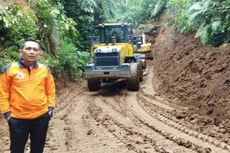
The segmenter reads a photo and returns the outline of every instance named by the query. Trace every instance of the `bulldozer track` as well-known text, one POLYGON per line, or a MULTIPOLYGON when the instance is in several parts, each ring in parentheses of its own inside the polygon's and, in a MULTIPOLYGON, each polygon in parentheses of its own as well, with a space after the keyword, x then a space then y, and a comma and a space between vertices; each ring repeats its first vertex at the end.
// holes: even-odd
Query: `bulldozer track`
POLYGON ((161 107, 163 105, 156 105, 159 104, 152 101, 153 100, 148 99, 145 97, 141 95, 139 97, 140 101, 139 99, 140 106, 141 104, 145 109, 149 109, 147 110, 152 113, 156 113, 167 119, 168 119, 180 125, 171 125, 173 126, 179 129, 180 129, 184 130, 184 128, 185 126, 188 130, 185 130, 185 131, 191 135, 194 135, 197 137, 199 135, 200 135, 201 139, 205 141, 205 142, 209 142, 213 144, 214 145, 218 146, 222 146, 223 149, 229 150, 230 145, 228 143, 224 143, 216 139, 201 133, 200 131, 198 132, 196 132, 197 131, 183 124, 185 124, 185 121, 176 118, 171 111, 174 110, 173 108, 161 107), (190 130, 192 131, 194 131, 193 134, 192 133, 192 132, 189 133, 189 129, 190 130))
MULTIPOLYGON (((89 109, 90 113, 98 123, 102 125, 118 139, 123 143, 131 150, 135 152, 142 153, 153 152, 153 149, 154 151, 163 153, 170 152, 170 150, 162 144, 158 143, 158 140, 151 134, 143 132, 139 129, 145 128, 147 127, 147 132, 149 129, 149 127, 145 126, 143 127, 144 123, 143 125, 135 116, 130 116, 131 114, 128 115, 128 116, 121 112, 113 109, 114 107, 110 105, 110 104, 106 106, 104 104, 100 104, 106 102, 104 103, 109 104, 102 99, 100 97, 100 103, 98 99, 94 105, 93 103, 89 109), (132 122, 129 126, 122 121, 121 120, 120 115, 123 117, 129 117, 124 119, 132 122), (111 114, 116 114, 112 111, 116 112, 118 116, 114 116, 111 114), (103 111, 105 110, 109 110, 109 112, 103 111)), ((159 135, 157 131, 154 135, 158 135, 158 137, 160 136, 159 135)), ((162 139, 163 139, 163 137, 159 138, 162 139)), ((166 138, 165 141, 167 141, 166 138)))
MULTIPOLYGON (((141 107, 149 114, 162 123, 167 125, 168 126, 178 130, 179 131, 196 139, 198 139, 204 142, 204 143, 208 143, 207 148, 202 148, 207 151, 208 150, 210 150, 210 152, 213 150, 218 150, 218 148, 223 150, 226 152, 228 152, 230 146, 227 144, 220 141, 216 139, 200 133, 200 132, 195 131, 183 125, 182 124, 182 123, 177 120, 173 119, 172 115, 164 113, 164 111, 156 111, 160 109, 159 106, 155 105, 156 108, 153 110, 148 107, 144 106, 144 105, 146 102, 147 101, 143 102, 143 99, 138 101, 141 107)), ((163 132, 162 131, 157 129, 153 126, 152 126, 147 122, 144 121, 144 119, 140 119, 141 123, 142 122, 153 129, 166 136, 173 141, 174 141, 181 145, 181 143, 187 147, 191 148, 196 151, 200 151, 201 149, 201 147, 197 144, 193 144, 192 142, 185 139, 184 140, 179 137, 171 135, 171 134, 163 132)))
POLYGON ((57 112, 64 110, 65 110, 65 108, 72 104, 74 99, 79 97, 84 95, 82 94, 87 91, 86 89, 82 88, 79 92, 72 94, 71 91, 67 91, 67 92, 63 98, 58 99, 57 106, 58 107, 54 110, 57 112))

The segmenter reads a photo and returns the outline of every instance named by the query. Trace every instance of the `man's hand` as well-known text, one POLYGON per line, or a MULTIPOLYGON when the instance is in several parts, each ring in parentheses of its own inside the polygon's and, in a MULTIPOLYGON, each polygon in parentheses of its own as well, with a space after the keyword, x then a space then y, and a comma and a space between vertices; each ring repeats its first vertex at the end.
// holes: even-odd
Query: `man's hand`
POLYGON ((8 122, 11 117, 11 113, 10 112, 6 112, 2 115, 4 115, 4 117, 8 122))
POLYGON ((50 116, 51 118, 53 116, 54 108, 52 107, 48 107, 48 113, 50 116))

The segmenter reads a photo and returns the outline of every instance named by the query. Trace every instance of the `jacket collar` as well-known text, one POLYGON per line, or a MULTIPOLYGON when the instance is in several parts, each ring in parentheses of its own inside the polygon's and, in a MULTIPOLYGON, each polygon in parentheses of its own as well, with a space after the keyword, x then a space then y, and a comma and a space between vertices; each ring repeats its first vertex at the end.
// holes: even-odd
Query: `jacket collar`
MULTIPOLYGON (((23 59, 20 59, 18 62, 19 67, 22 68, 26 68, 29 67, 25 65, 23 61, 23 59)), ((31 66, 34 68, 38 68, 38 64, 37 61, 31 66)))

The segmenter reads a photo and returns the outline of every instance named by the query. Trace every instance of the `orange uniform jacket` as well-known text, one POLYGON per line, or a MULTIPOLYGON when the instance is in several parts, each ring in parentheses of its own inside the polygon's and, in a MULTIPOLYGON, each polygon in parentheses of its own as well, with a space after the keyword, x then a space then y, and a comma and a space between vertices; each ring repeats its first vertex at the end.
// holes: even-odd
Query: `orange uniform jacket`
POLYGON ((48 112, 48 107, 55 107, 55 87, 53 77, 49 70, 45 65, 36 63, 31 68, 27 67, 23 64, 21 60, 19 62, 10 64, 4 67, 0 74, 0 111, 3 113, 7 112, 11 112, 11 116, 15 118, 22 119, 33 119, 38 117, 48 112))

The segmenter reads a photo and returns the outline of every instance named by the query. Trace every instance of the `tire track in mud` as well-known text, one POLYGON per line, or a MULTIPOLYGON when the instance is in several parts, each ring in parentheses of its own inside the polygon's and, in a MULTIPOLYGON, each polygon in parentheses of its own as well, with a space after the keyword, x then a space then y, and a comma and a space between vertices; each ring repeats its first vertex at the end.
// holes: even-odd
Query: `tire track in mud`
POLYGON ((157 114, 162 117, 160 117, 162 121, 163 121, 170 126, 174 127, 190 135, 192 135, 198 138, 199 138, 205 142, 208 142, 218 147, 221 147, 222 149, 229 150, 230 147, 229 144, 222 142, 216 139, 201 133, 194 130, 185 125, 184 124, 185 121, 178 120, 175 116, 173 116, 171 112, 167 109, 160 106, 162 105, 158 105, 152 101, 149 100, 140 96, 138 97, 140 97, 138 101, 143 108, 144 109, 152 114, 157 114))
MULTIPOLYGON (((201 152, 199 151, 206 152, 212 152, 210 151, 216 152, 220 152, 224 153, 225 152, 229 152, 229 145, 225 143, 219 141, 213 138, 207 136, 198 132, 192 130, 172 120, 170 116, 165 116, 155 111, 149 110, 149 108, 142 105, 142 109, 147 113, 152 116, 153 116, 152 119, 156 119, 154 124, 150 124, 152 123, 148 121, 146 121, 146 118, 139 118, 142 123, 156 131, 165 136, 169 139, 176 142, 179 145, 183 145, 186 147, 191 148, 196 151, 201 152), (159 125, 163 123, 164 124, 166 125, 157 126, 155 125, 159 125), (165 132, 165 129, 169 129, 167 130, 165 132)), ((140 106, 141 105, 137 106, 140 107, 140 106)))
POLYGON ((83 91, 75 94, 68 92, 67 93, 64 97, 65 98, 59 99, 63 102, 59 102, 59 105, 57 106, 57 110, 55 113, 53 121, 50 126, 49 133, 50 137, 48 142, 46 143, 50 144, 45 148, 47 153, 52 153, 71 152, 76 151, 76 150, 72 148, 72 140, 74 139, 73 124, 75 123, 71 123, 70 125, 69 115, 70 117, 71 108, 75 107, 75 102, 83 96, 85 95, 82 95, 83 91))
MULTIPOLYGON (((180 106, 176 104, 173 104, 173 105, 168 101, 160 99, 162 98, 158 98, 154 95, 146 94, 143 89, 137 96, 139 105, 143 107, 142 108, 146 110, 146 112, 150 112, 159 118, 159 116, 161 116, 160 119, 161 120, 167 124, 172 127, 174 127, 181 131, 197 138, 203 141, 203 142, 207 142, 214 146, 215 146, 222 149, 226 151, 230 151, 230 144, 220 141, 219 140, 201 133, 194 130, 186 126, 185 125, 185 121, 182 121, 178 119, 174 116, 173 115, 172 111, 174 110, 178 111, 186 111, 186 107, 180 106)), ((150 78, 154 78, 150 76, 151 77, 148 77, 146 82, 150 82, 150 78)), ((149 86, 152 90, 153 90, 153 86, 149 86)), ((153 70, 152 73, 153 75, 153 70)))
MULTIPOLYGON (((154 90, 153 85, 149 85, 147 89, 142 87, 139 97, 143 101, 148 101, 151 103, 145 103, 142 105, 148 105, 148 107, 152 107, 153 110, 156 111, 161 112, 161 115, 165 115, 169 117, 180 124, 184 125, 188 128, 208 136, 212 138, 212 137, 216 139, 221 141, 220 143, 224 142, 229 150, 230 143, 228 140, 224 139, 220 140, 223 137, 224 133, 222 133, 222 128, 218 126, 215 125, 207 126, 196 124, 196 119, 200 116, 196 114, 190 114, 190 117, 187 113, 188 110, 188 112, 194 109, 194 108, 184 106, 177 102, 173 100, 166 99, 158 96, 154 92, 154 90), (159 106, 161 105, 165 105, 172 108, 168 109, 161 109, 162 107, 159 106), (185 119, 186 115, 190 118, 185 119), (158 110, 160 109, 162 110, 160 111, 158 110), (221 132, 221 136, 220 133, 218 132, 221 132)), ((150 83, 150 82, 154 83, 158 80, 154 80, 154 76, 153 78, 154 72, 152 67, 146 70, 150 73, 147 75, 151 76, 146 78, 146 82, 150 83)))
POLYGON ((45 152, 49 153, 64 152, 70 152, 71 145, 70 143, 73 138, 72 135, 72 127, 70 123, 69 125, 69 121, 68 118, 70 114, 71 108, 74 107, 76 100, 80 99, 83 96, 84 90, 81 90, 77 93, 72 93, 68 91, 64 94, 62 98, 58 99, 58 105, 56 109, 55 110, 54 118, 51 120, 49 129, 48 133, 49 132, 46 146, 45 147, 45 152))
MULTIPOLYGON (((134 116, 130 111, 133 111, 128 108, 126 109, 129 109, 129 116, 125 116, 124 114, 120 114, 118 110, 113 110, 113 106, 109 105, 107 105, 108 103, 104 101, 104 99, 100 97, 97 101, 96 99, 95 105, 90 107, 91 114, 94 114, 91 116, 95 116, 95 120, 106 127, 106 128, 124 143, 131 149, 136 152, 152 152, 154 151, 163 153, 170 152, 170 150, 173 150, 178 153, 181 152, 185 153, 195 152, 184 147, 179 146, 175 143, 166 139, 161 135, 157 132, 154 131, 150 128, 144 124, 139 121, 139 119, 134 116)), ((114 101, 111 97, 110 101, 114 101)), ((127 103, 127 100, 125 100, 124 103, 127 103)))
POLYGON ((67 106, 65 103, 63 109, 61 109, 55 114, 55 118, 49 130, 49 136, 45 149, 45 153, 61 153, 65 152, 72 153, 84 153, 88 152, 99 153, 115 152, 126 153, 133 153, 130 151, 116 138, 102 126, 91 117, 88 110, 89 104, 92 103, 94 98, 98 94, 92 94, 87 92, 83 92, 80 94, 72 94, 67 96, 68 98, 64 99, 68 102, 67 106))
POLYGON ((114 96, 114 98, 112 100, 107 98, 102 97, 104 96, 99 96, 103 101, 106 105, 110 105, 112 108, 112 109, 125 116, 127 116, 126 113, 127 115, 127 111, 124 106, 122 106, 123 104, 122 103, 127 95, 122 95, 124 96, 118 95, 120 96, 114 96))
POLYGON ((66 106, 67 107, 74 102, 73 100, 81 96, 82 96, 83 93, 87 92, 87 89, 83 88, 80 89, 80 90, 75 93, 71 93, 75 91, 73 90, 69 91, 69 90, 66 91, 68 92, 64 94, 63 97, 62 97, 58 99, 57 100, 57 106, 55 110, 55 112, 59 113, 57 112, 64 110, 65 110, 66 106))

